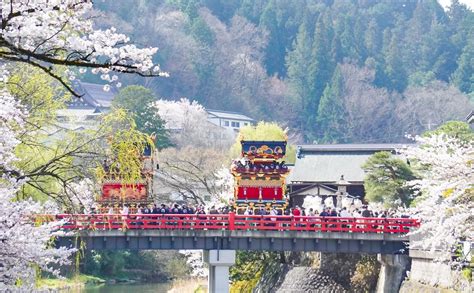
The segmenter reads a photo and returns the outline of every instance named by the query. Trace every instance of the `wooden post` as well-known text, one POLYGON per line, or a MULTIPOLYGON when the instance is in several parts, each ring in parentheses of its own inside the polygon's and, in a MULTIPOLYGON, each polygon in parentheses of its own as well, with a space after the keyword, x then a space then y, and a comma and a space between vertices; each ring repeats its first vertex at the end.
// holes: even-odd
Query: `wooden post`
POLYGON ((230 212, 229 215, 228 219, 229 223, 229 230, 233 231, 234 229, 235 231, 235 214, 234 212, 230 212))

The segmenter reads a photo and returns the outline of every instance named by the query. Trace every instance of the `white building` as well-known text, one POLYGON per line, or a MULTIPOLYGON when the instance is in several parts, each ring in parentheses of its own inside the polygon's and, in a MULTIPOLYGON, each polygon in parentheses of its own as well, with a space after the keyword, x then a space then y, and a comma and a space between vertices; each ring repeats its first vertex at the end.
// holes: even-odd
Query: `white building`
POLYGON ((230 130, 238 134, 240 128, 246 126, 255 124, 255 120, 241 113, 217 110, 207 109, 208 117, 208 121, 218 126, 225 128, 226 130, 230 130))

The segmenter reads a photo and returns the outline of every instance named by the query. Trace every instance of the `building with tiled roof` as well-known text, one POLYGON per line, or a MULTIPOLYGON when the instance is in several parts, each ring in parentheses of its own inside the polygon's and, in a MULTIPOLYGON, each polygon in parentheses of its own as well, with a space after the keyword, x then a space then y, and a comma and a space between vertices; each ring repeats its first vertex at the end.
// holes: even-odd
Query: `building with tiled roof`
POLYGON ((474 110, 470 112, 466 118, 466 122, 472 125, 474 125, 474 110))
POLYGON ((302 205, 306 196, 320 196, 323 200, 327 197, 335 197, 338 187, 337 181, 340 181, 342 174, 347 184, 347 192, 352 196, 361 198, 365 195, 363 183, 364 181, 365 173, 362 166, 370 156, 377 152, 386 151, 396 154, 398 149, 402 148, 404 144, 336 144, 332 145, 301 145, 297 147, 297 157, 294 166, 287 179, 290 192, 290 198, 293 204, 302 205))

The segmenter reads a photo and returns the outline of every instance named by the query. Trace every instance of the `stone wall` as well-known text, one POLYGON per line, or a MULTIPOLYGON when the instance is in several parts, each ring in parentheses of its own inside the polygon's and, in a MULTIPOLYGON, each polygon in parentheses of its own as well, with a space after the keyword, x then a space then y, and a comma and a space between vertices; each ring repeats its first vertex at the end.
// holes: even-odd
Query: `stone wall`
POLYGON ((435 252, 412 249, 410 250, 411 264, 411 269, 409 273, 408 278, 401 286, 400 292, 413 292, 413 290, 418 290, 424 292, 474 292, 474 283, 469 281, 459 270, 453 269, 450 263, 437 261, 437 259, 446 259, 446 256, 441 254, 440 252, 435 252))
POLYGON ((357 262, 361 259, 361 255, 353 254, 319 253, 320 252, 298 253, 293 252, 291 253, 284 253, 284 257, 277 261, 268 264, 253 292, 257 293, 270 292, 282 292, 286 293, 293 292, 343 292, 350 291, 350 279, 354 272, 357 262))
POLYGON ((356 268, 356 264, 361 260, 362 256, 361 254, 349 254, 327 253, 320 253, 320 264, 319 269, 324 273, 332 278, 337 282, 346 288, 350 288, 350 280, 356 268))

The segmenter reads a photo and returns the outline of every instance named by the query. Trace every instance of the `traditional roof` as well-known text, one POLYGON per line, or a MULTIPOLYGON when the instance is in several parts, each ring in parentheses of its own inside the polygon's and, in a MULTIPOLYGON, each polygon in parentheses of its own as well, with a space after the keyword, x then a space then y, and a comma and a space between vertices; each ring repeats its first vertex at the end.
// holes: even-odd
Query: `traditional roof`
POLYGON ((466 118, 467 123, 472 124, 474 124, 474 110, 472 110, 468 115, 466 118))
POLYGON ((210 118, 219 118, 223 119, 236 120, 254 122, 254 119, 251 118, 243 114, 244 113, 226 111, 218 110, 214 110, 208 109, 206 110, 210 118))
POLYGON ((298 196, 317 195, 334 195, 337 193, 337 189, 335 189, 323 184, 319 184, 315 183, 317 184, 312 184, 307 186, 303 188, 301 188, 295 191, 290 193, 290 197, 298 196))
POLYGON ((69 103, 68 108, 110 108, 113 99, 117 94, 117 90, 112 86, 108 92, 103 89, 104 85, 102 84, 96 84, 79 81, 74 84, 74 88, 81 97, 79 98, 75 98, 69 103))
POLYGON ((344 175, 345 180, 351 183, 362 183, 364 179, 365 175, 364 171, 361 167, 372 154, 381 151, 397 152, 395 151, 405 146, 401 144, 339 144, 337 145, 301 145, 297 147, 297 157, 294 168, 293 167, 287 181, 290 183, 302 182, 327 183, 333 183, 338 181, 341 175, 344 175))
POLYGON ((331 152, 362 152, 366 151, 366 152, 389 151, 393 151, 397 149, 403 148, 407 144, 328 144, 324 145, 299 145, 298 149, 305 153, 312 152, 322 152, 326 151, 331 152))

